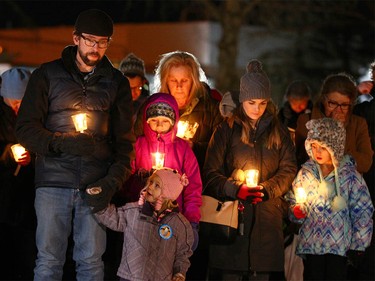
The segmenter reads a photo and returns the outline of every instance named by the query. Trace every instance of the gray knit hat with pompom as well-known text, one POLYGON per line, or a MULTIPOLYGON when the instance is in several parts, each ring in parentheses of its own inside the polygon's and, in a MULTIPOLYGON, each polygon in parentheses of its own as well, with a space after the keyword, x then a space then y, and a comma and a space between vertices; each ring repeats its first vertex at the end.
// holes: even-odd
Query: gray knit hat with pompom
POLYGON ((256 99, 271 99, 271 86, 270 81, 267 75, 262 68, 262 63, 255 58, 248 63, 247 68, 247 73, 241 77, 240 84, 240 89, 239 102, 241 103, 247 100, 256 99))
POLYGON ((145 66, 144 61, 132 53, 130 53, 122 60, 119 67, 120 71, 122 71, 125 76, 131 76, 129 77, 135 76, 139 76, 145 79, 146 79, 145 70, 145 66))

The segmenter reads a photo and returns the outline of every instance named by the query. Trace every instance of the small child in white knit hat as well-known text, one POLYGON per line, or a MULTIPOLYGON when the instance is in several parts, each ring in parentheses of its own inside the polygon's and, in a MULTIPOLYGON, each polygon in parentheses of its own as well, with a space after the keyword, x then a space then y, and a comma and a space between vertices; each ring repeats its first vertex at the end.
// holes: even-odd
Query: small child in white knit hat
MULTIPOLYGON (((131 280, 166 280, 181 281, 185 280, 186 273, 190 265, 189 258, 192 254, 192 247, 194 240, 193 230, 189 222, 179 211, 176 200, 188 182, 187 177, 179 174, 175 169, 163 168, 154 172, 149 178, 144 189, 142 189, 138 202, 133 202, 117 208, 112 204, 102 211, 94 214, 100 223, 113 230, 124 233, 124 239, 122 257, 117 274, 122 281, 131 280)), ((93 192, 92 189, 86 192, 93 192)))
POLYGON ((296 254, 304 258, 304 280, 346 280, 347 252, 358 254, 362 252, 370 245, 373 228, 373 207, 368 188, 362 176, 356 169, 355 163, 352 157, 344 154, 346 132, 343 123, 332 118, 311 119, 306 125, 308 132, 305 147, 310 159, 303 164, 293 183, 293 190, 287 193, 286 198, 290 205, 289 217, 292 221, 302 224, 300 228, 297 243, 296 254))

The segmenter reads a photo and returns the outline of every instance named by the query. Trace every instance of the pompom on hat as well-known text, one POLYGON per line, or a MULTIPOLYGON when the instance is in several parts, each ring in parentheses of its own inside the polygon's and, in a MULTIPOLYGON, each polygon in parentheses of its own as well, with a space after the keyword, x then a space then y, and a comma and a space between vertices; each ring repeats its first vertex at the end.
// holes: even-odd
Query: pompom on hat
POLYGON ((144 61, 136 56, 132 53, 130 53, 122 60, 119 66, 119 70, 126 76, 139 76, 145 79, 146 79, 145 74, 145 66, 144 61))
POLYGON ((29 79, 31 75, 31 70, 26 68, 18 67, 14 67, 2 73, 1 78, 2 82, 1 83, 0 93, 3 97, 16 100, 22 100, 25 93, 26 87, 28 83, 29 79))
POLYGON ((113 22, 110 16, 106 13, 98 9, 89 9, 80 13, 77 18, 74 26, 75 30, 75 33, 80 34, 85 33, 93 35, 100 36, 111 37, 113 33, 113 22))
POLYGON ((241 103, 247 100, 256 99, 271 99, 271 86, 270 81, 267 75, 262 68, 262 63, 256 59, 252 59, 248 64, 246 69, 247 73, 241 77, 240 83, 240 87, 239 102, 241 103))
POLYGON ((147 108, 146 113, 146 119, 162 116, 166 117, 171 120, 170 121, 172 126, 175 124, 176 119, 176 115, 172 107, 168 104, 164 102, 157 102, 152 104, 147 108))

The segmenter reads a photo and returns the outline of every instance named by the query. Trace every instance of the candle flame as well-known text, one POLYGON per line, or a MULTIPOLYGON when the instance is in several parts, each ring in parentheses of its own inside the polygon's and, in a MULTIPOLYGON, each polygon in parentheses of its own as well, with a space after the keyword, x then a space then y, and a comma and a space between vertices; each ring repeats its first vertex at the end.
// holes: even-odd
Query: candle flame
POLYGON ((249 187, 256 187, 258 184, 259 175, 259 171, 256 169, 245 170, 246 185, 249 187))
POLYGON ((307 198, 307 195, 305 189, 302 187, 297 187, 295 190, 296 203, 299 204, 305 203, 307 198))
POLYGON ((152 168, 155 169, 159 169, 163 168, 164 164, 164 159, 165 155, 164 153, 156 152, 155 153, 151 153, 152 159, 152 168))
POLYGON ((83 133, 87 128, 87 118, 86 113, 81 113, 70 116, 72 117, 77 133, 78 132, 79 132, 83 133))
POLYGON ((22 145, 18 144, 15 144, 11 146, 11 148, 15 161, 18 162, 19 160, 26 151, 24 147, 22 145))

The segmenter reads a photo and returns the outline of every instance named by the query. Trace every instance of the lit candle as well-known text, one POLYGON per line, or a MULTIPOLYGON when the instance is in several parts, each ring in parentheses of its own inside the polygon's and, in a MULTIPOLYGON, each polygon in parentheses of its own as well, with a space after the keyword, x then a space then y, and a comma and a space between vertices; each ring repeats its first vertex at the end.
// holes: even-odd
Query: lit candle
POLYGON ((15 161, 18 162, 19 160, 26 151, 24 147, 22 145, 18 144, 15 144, 11 146, 11 148, 15 161))
POLYGON ((298 204, 302 204, 306 202, 307 196, 305 189, 302 187, 298 187, 295 189, 295 193, 296 203, 298 204))
MULTIPOLYGON (((11 150, 14 158, 17 163, 22 157, 22 156, 26 151, 24 147, 22 145, 18 144, 15 144, 11 146, 11 150)), ((17 176, 22 165, 18 164, 16 169, 14 173, 14 176, 17 176)))
POLYGON ((184 138, 185 134, 186 131, 189 124, 187 121, 179 121, 177 125, 178 131, 177 129, 177 133, 176 135, 181 138, 184 138))
POLYGON ((165 155, 164 153, 156 152, 155 153, 151 153, 152 159, 152 168, 155 169, 159 169, 163 168, 164 164, 164 159, 165 155))
POLYGON ((70 116, 72 117, 77 133, 78 132, 79 132, 83 133, 87 128, 87 122, 86 113, 81 113, 70 116))
POLYGON ((198 127, 199 127, 199 125, 196 121, 193 125, 190 125, 187 121, 188 125, 187 129, 185 133, 185 137, 186 139, 190 139, 193 138, 196 132, 198 127))
POLYGON ((256 169, 245 170, 246 185, 249 187, 256 187, 258 185, 259 171, 256 169))

